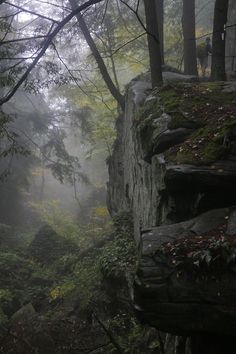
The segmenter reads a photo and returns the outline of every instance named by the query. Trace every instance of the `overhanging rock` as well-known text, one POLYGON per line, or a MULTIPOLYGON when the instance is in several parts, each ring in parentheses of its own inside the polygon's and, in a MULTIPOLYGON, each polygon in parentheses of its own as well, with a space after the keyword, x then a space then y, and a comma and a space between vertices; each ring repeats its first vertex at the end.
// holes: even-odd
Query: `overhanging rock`
MULTIPOLYGON (((134 290, 135 302, 138 309, 138 315, 146 322, 160 330, 178 335, 192 335, 196 333, 217 334, 234 336, 236 331, 236 264, 234 258, 216 273, 211 273, 209 259, 204 258, 209 253, 203 253, 203 269, 196 263, 195 269, 178 266, 174 252, 169 257, 159 251, 167 244, 170 249, 172 244, 178 242, 178 246, 183 242, 187 242, 202 235, 209 238, 209 242, 220 242, 225 245, 236 239, 232 232, 236 226, 236 214, 233 208, 225 208, 210 211, 188 221, 170 225, 161 226, 142 231, 142 241, 140 247, 140 258, 134 290), (207 270, 209 266, 209 274, 207 270)), ((186 262, 190 255, 186 255, 186 262)), ((218 264, 218 260, 211 260, 218 264)), ((202 242, 200 237, 197 242, 202 242)), ((217 269, 215 263, 213 268, 217 269)))

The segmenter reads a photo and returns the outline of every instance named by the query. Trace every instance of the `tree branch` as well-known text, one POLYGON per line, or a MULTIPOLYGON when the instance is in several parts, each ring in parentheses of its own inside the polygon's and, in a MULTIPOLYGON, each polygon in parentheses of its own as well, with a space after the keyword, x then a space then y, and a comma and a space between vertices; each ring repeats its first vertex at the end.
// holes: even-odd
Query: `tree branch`
POLYGON ((1 99, 0 100, 0 106, 9 101, 14 95, 18 89, 24 82, 27 78, 28 76, 35 67, 39 61, 43 56, 48 48, 52 43, 55 37, 68 22, 75 16, 90 6, 101 2, 105 0, 89 0, 83 4, 75 9, 60 22, 52 32, 48 36, 38 54, 25 72, 14 87, 1 99))
POLYGON ((6 4, 10 6, 14 7, 22 11, 33 15, 50 21, 54 23, 60 24, 58 23, 60 22, 56 20, 51 18, 35 12, 24 8, 20 6, 10 3, 7 1, 5 1, 6 4))
MULTIPOLYGON (((81 30, 90 49, 96 61, 101 74, 107 86, 107 87, 112 95, 118 103, 123 111, 124 111, 125 107, 125 101, 124 97, 117 88, 114 84, 108 72, 107 68, 101 55, 97 48, 97 47, 92 37, 84 20, 84 18, 77 13, 77 15, 76 16, 81 30)), ((69 0, 73 10, 77 6, 75 0, 69 0)))
POLYGON ((142 33, 136 37, 131 39, 132 40, 130 40, 123 44, 119 47, 113 51, 112 56, 114 55, 123 48, 133 42, 145 35, 146 35, 146 32, 144 32, 142 33))
POLYGON ((153 37, 154 40, 158 43, 159 43, 159 39, 155 36, 156 35, 148 31, 147 27, 145 26, 140 16, 139 15, 138 11, 139 7, 139 0, 136 8, 137 9, 133 9, 132 6, 131 6, 126 2, 124 0, 120 0, 121 2, 122 3, 127 6, 130 11, 133 12, 137 19, 139 23, 146 33, 147 34, 152 37, 153 37))
POLYGON ((0 41, 0 43, 3 42, 9 33, 11 29, 12 23, 14 19, 14 17, 11 18, 6 31, 3 37, 0 41))
POLYGON ((55 4, 52 3, 48 1, 38 0, 36 0, 37 2, 45 4, 58 8, 63 11, 71 12, 71 8, 68 7, 55 4))
POLYGON ((11 43, 14 43, 24 41, 38 39, 46 38, 48 36, 44 35, 38 35, 40 36, 29 37, 14 39, 5 41, 1 41, 0 44, 0 46, 11 43))

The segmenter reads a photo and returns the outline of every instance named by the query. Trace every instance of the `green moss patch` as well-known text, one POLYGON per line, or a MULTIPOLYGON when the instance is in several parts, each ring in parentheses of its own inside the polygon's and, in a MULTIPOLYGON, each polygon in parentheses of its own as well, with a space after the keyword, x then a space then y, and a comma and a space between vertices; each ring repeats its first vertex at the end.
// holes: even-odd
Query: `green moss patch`
POLYGON ((137 113, 136 120, 137 127, 140 134, 141 141, 145 144, 145 140, 149 145, 153 143, 154 135, 159 134, 158 127, 155 123, 155 119, 159 118, 162 113, 167 113, 172 118, 168 124, 168 129, 176 129, 181 128, 194 129, 194 133, 182 144, 173 147, 166 152, 166 157, 171 160, 177 163, 204 164, 209 164, 226 156, 233 147, 236 151, 236 143, 232 142, 230 145, 224 143, 227 136, 236 136, 236 93, 231 93, 223 92, 224 84, 211 82, 194 84, 186 83, 169 83, 157 89, 152 92, 150 98, 137 113))
POLYGON ((228 139, 233 136, 236 136, 236 118, 231 117, 226 122, 216 125, 210 124, 204 127, 199 129, 195 132, 182 144, 173 147, 169 149, 166 153, 166 158, 174 162, 201 165, 208 165, 212 163, 225 157, 234 147, 235 143, 229 144, 228 139))

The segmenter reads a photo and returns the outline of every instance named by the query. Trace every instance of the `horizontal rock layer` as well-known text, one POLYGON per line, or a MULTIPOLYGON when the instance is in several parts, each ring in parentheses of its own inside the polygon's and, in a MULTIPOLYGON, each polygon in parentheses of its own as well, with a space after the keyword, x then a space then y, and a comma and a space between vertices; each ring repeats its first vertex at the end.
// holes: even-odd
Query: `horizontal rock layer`
MULTIPOLYGON (((182 238, 200 235, 226 224, 224 232, 233 237, 236 233, 235 211, 236 201, 236 135, 235 131, 236 121, 232 118, 236 109, 235 103, 215 106, 216 95, 213 88, 191 86, 193 78, 185 78, 186 86, 182 87, 180 100, 184 102, 184 111, 176 103, 179 88, 173 90, 171 82, 162 93, 150 91, 150 83, 144 75, 133 81, 127 89, 125 114, 118 119, 117 124, 118 137, 114 147, 113 155, 109 159, 108 205, 111 215, 124 210, 131 211, 134 219, 134 232, 136 241, 140 251, 140 257, 134 293, 139 316, 145 321, 163 331, 180 335, 192 335, 199 332, 216 334, 221 333, 232 336, 236 329, 236 274, 232 271, 222 271, 219 278, 215 277, 202 278, 187 272, 180 272, 166 259, 158 258, 159 249, 167 243, 173 243, 182 238), (206 107, 205 118, 199 121, 198 98, 203 96, 200 108, 206 107), (196 98, 195 106, 188 105, 192 97, 196 98), (165 98, 168 112, 162 103, 165 98), (217 124, 217 132, 212 130, 217 124), (208 103, 208 99, 212 98, 212 102, 208 103), (230 115, 230 120, 224 119, 230 115)), ((231 95, 228 102, 234 102, 233 86, 228 87, 221 82, 216 89, 231 95)), ((175 73, 174 80, 183 79, 175 73)), ((173 74, 164 75, 170 79, 173 74)))
POLYGON ((224 270, 217 275, 206 274, 201 272, 193 274, 187 269, 179 271, 168 262, 168 258, 159 257, 154 254, 159 250, 161 245, 167 243, 171 243, 178 239, 193 237, 193 235, 202 235, 214 229, 227 222, 226 231, 226 235, 235 235, 236 227, 236 214, 234 209, 232 210, 225 208, 210 211, 188 221, 179 223, 150 229, 142 232, 142 241, 140 247, 140 252, 141 256, 139 264, 135 286, 135 294, 138 313, 141 318, 159 329, 180 335, 189 335, 194 332, 221 333, 228 335, 233 335, 236 330, 236 273, 232 269, 224 270))

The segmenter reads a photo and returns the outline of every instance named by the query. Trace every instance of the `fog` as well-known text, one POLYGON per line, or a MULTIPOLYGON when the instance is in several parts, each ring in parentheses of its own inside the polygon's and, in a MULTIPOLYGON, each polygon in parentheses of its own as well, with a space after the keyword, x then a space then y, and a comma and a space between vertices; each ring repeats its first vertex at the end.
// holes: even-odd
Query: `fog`
MULTIPOLYGON (((75 123, 74 112, 69 111, 66 100, 61 100, 58 106, 58 98, 49 100, 49 92, 46 96, 42 94, 35 95, 21 91, 18 91, 13 100, 4 106, 4 113, 13 120, 9 124, 9 128, 17 137, 19 146, 29 151, 24 157, 20 154, 6 156, 1 163, 1 188, 5 194, 1 202, 4 211, 0 216, 0 223, 29 228, 39 227, 40 223, 37 216, 37 210, 32 210, 32 203, 56 203, 57 207, 63 209, 66 214, 70 214, 76 220, 82 220, 84 216, 83 208, 87 210, 90 199, 96 196, 94 203, 94 209, 98 204, 105 205, 106 194, 107 170, 106 163, 107 151, 101 142, 100 148, 94 152, 88 138, 83 136, 79 122, 75 123), (68 180, 66 175, 61 182, 53 174, 49 166, 57 158, 53 152, 45 154, 45 146, 50 140, 50 135, 53 130, 63 131, 63 140, 68 156, 77 156, 79 163, 79 177, 74 177, 74 181, 68 180), (11 195, 12 184, 19 190, 11 195)), ((6 145, 11 144, 6 138, 6 145)))

